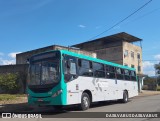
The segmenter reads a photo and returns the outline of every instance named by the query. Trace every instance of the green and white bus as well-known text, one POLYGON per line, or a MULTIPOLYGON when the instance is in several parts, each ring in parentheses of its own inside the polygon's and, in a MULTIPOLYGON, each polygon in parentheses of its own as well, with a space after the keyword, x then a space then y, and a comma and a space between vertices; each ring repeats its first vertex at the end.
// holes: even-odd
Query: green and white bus
POLYGON ((29 60, 29 69, 27 90, 28 96, 28 103, 34 105, 49 105, 57 107, 60 106, 64 106, 78 104, 81 109, 84 110, 88 109, 93 102, 105 101, 110 100, 120 100, 125 103, 128 102, 128 98, 138 95, 138 89, 137 78, 136 73, 134 68, 131 68, 117 64, 95 58, 90 57, 85 55, 79 54, 65 50, 53 50, 55 51, 50 51, 42 53, 32 56, 29 60))

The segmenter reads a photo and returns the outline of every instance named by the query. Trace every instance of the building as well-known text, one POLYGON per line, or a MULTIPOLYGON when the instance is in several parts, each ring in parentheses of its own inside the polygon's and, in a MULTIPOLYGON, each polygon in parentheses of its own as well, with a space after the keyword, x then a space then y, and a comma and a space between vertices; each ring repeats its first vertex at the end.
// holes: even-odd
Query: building
POLYGON ((142 47, 134 44, 136 42, 140 42, 140 46, 142 41, 141 39, 127 33, 124 32, 120 33, 105 37, 90 41, 85 42, 78 44, 72 46, 75 47, 79 48, 83 50, 94 52, 97 54, 97 58, 98 58, 109 61, 124 65, 135 68, 138 74, 143 74, 142 63, 142 47))
POLYGON ((27 64, 27 59, 31 57, 33 55, 47 51, 56 50, 63 50, 61 49, 65 50, 68 50, 73 52, 82 54, 90 56, 96 58, 96 53, 88 51, 77 49, 79 48, 72 48, 74 47, 70 48, 72 47, 67 47, 56 45, 53 45, 49 46, 33 50, 17 54, 16 57, 16 63, 17 65, 22 64, 27 64))

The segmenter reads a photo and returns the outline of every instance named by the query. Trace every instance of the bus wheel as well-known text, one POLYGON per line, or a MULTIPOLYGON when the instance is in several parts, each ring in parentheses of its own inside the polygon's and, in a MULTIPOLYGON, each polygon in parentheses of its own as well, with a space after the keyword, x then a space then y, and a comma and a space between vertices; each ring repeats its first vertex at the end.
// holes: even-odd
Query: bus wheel
POLYGON ((128 101, 128 95, 127 91, 124 91, 123 93, 123 97, 122 101, 123 103, 127 103, 128 101))
POLYGON ((87 93, 83 93, 81 99, 81 105, 80 106, 81 110, 85 110, 89 109, 90 105, 90 98, 88 94, 87 93))

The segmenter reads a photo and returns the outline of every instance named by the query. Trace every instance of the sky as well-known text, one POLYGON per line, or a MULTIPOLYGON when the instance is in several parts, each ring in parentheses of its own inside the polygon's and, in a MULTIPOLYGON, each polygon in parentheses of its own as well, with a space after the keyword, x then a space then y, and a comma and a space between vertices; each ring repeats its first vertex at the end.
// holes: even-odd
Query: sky
MULTIPOLYGON (((143 5, 150 0, 0 0, 0 61, 0 65, 13 64, 15 63, 16 52, 17 53, 23 52, 47 46, 55 44, 65 46, 70 46, 79 43, 84 42, 89 40, 95 36, 109 28, 132 13, 143 5)), ((107 36, 121 32, 126 32, 132 35, 142 39, 143 59, 143 66, 144 74, 151 76, 155 75, 154 64, 160 62, 160 0, 153 0, 149 4, 132 16, 117 26, 110 30, 95 38, 94 39, 102 37, 107 36)))

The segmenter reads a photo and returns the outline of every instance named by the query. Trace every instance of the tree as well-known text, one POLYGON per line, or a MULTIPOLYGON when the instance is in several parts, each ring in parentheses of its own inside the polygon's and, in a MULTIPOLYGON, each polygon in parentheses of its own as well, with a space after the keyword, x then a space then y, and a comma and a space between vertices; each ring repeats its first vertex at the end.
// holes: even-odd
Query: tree
POLYGON ((156 90, 157 89, 156 82, 156 78, 149 77, 147 76, 144 80, 144 85, 143 89, 148 90, 156 90))
POLYGON ((155 64, 154 67, 156 71, 156 74, 160 74, 160 62, 159 64, 155 64))
POLYGON ((0 74, 0 88, 6 92, 7 93, 17 93, 18 92, 20 88, 19 81, 19 76, 20 78, 19 74, 15 73, 17 74, 11 73, 7 73, 5 74, 0 74))

